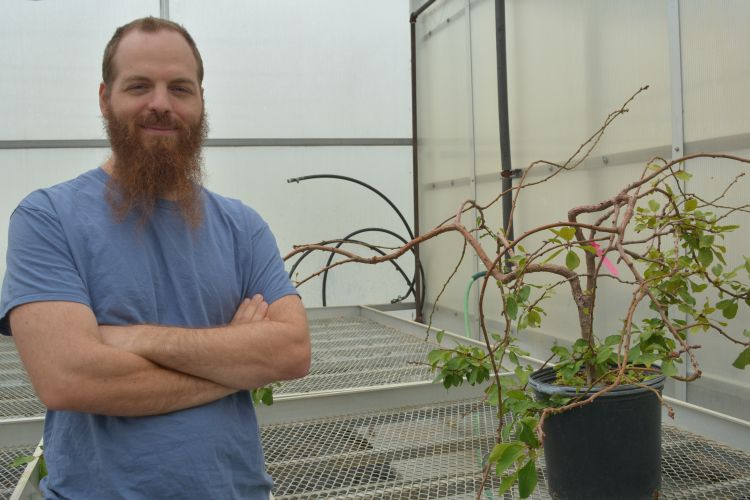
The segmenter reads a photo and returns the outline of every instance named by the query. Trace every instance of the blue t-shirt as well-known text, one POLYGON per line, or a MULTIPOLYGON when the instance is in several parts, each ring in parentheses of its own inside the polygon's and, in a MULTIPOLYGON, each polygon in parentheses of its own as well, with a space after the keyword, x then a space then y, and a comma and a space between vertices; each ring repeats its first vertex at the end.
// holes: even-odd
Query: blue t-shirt
MULTIPOLYGON (((286 275, 273 234, 257 213, 236 200, 230 200, 203 189, 204 219, 198 230, 191 230, 182 218, 176 204, 161 199, 145 226, 131 213, 122 223, 115 223, 105 196, 109 174, 96 168, 68 182, 31 193, 11 215, 6 270, 0 301, 0 333, 9 334, 8 312, 17 305, 39 301, 72 301, 90 306, 100 324, 123 325, 144 323, 190 327, 208 327, 228 324, 242 299, 260 292, 268 303, 297 292, 286 275)), ((266 499, 273 483, 265 471, 257 421, 248 391, 242 391, 208 404, 163 415, 131 418, 105 416, 66 411, 47 411, 44 438, 49 475, 43 483, 45 498, 102 499, 266 499)))

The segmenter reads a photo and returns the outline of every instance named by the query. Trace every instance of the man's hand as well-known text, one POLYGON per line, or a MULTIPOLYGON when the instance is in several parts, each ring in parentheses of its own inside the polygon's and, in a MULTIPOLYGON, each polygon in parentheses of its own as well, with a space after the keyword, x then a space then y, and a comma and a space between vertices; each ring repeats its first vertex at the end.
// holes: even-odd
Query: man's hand
MULTIPOLYGON (((103 343, 109 346, 127 351, 135 354, 144 355, 138 351, 138 344, 137 337, 133 334, 143 329, 141 325, 116 326, 108 325, 99 325, 99 331, 103 343)), ((260 294, 256 294, 252 299, 246 298, 241 302, 232 319, 229 325, 238 325, 258 321, 268 320, 268 305, 260 294)))
POLYGON ((244 323, 248 323, 254 321, 268 320, 268 305, 260 294, 256 294, 251 300, 247 298, 243 300, 235 313, 230 325, 236 325, 244 323))

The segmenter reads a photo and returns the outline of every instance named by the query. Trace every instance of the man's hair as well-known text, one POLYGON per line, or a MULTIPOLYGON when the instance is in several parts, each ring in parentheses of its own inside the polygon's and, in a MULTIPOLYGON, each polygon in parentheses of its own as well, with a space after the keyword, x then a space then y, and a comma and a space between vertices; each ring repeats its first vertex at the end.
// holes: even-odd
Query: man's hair
POLYGON ((148 33, 154 33, 164 30, 169 30, 174 31, 182 35, 190 47, 196 60, 198 68, 198 78, 199 84, 202 84, 204 71, 202 59, 196 44, 191 36, 184 27, 174 22, 160 18, 150 17, 144 17, 133 21, 118 28, 116 30, 105 49, 102 64, 102 81, 108 87, 111 85, 115 77, 115 71, 113 59, 120 42, 125 35, 133 30, 137 30, 148 33))

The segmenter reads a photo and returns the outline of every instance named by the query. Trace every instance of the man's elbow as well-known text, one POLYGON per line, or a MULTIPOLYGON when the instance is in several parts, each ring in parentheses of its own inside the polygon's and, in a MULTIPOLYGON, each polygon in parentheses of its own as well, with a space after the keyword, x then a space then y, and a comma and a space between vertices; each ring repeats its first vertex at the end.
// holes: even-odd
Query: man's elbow
POLYGON ((307 376, 310 370, 311 364, 311 346, 308 338, 307 340, 300 343, 290 350, 286 365, 287 367, 286 379, 298 379, 307 376))
POLYGON ((44 384, 35 384, 35 391, 39 400, 48 410, 59 411, 79 411, 82 404, 81 397, 84 391, 78 390, 72 390, 63 384, 46 383, 44 384))

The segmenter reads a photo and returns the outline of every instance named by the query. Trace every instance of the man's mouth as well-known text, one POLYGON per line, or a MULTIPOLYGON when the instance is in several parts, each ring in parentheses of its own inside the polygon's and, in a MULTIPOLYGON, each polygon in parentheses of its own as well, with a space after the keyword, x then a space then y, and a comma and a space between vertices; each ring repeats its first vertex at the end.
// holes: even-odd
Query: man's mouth
POLYGON ((143 131, 149 134, 156 135, 175 135, 179 129, 177 127, 172 125, 150 124, 142 124, 140 127, 143 131))

